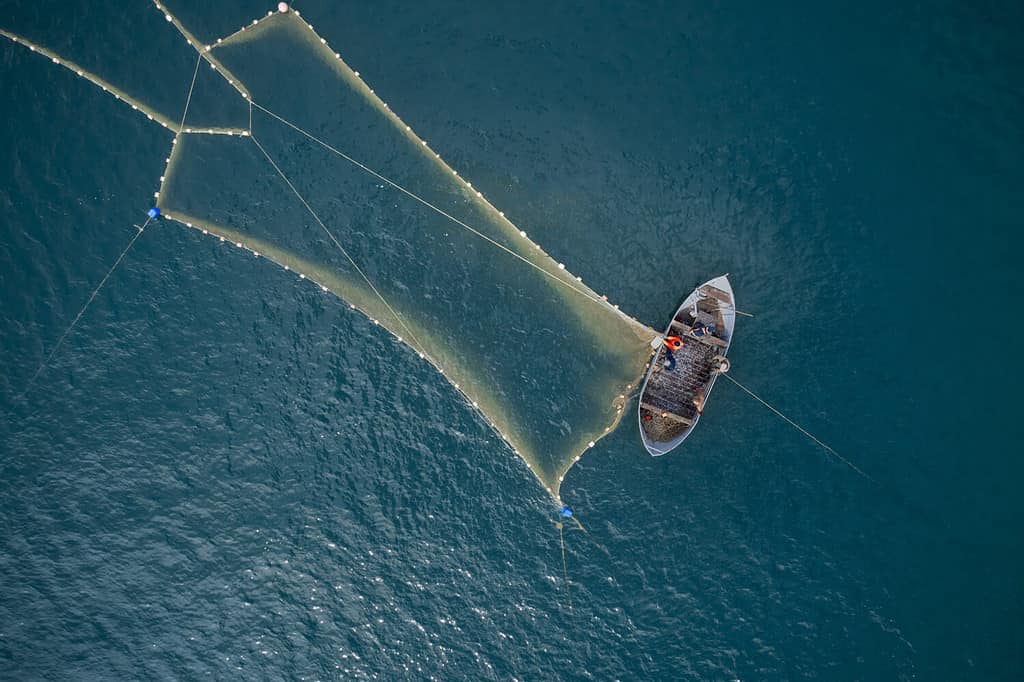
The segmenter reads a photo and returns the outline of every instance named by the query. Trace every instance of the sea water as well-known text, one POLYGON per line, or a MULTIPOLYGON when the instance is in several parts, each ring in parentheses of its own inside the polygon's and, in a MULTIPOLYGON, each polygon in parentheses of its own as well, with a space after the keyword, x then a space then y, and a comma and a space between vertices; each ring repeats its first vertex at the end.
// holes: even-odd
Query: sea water
MULTIPOLYGON (((0 671, 9 678, 288 677, 376 679, 1016 679, 1020 676, 1021 561, 1016 358, 1021 161, 1020 9, 1009 5, 845 6, 599 6, 313 3, 300 10, 421 136, 556 259, 647 325, 660 328, 693 285, 728 271, 743 310, 732 349, 733 374, 873 476, 865 482, 725 381, 717 385, 697 432, 669 457, 648 458, 629 419, 573 468, 560 490, 589 532, 565 533, 569 584, 565 582, 551 498, 499 436, 432 367, 414 362, 386 331, 278 267, 168 222, 148 228, 23 402, 15 398, 144 218, 173 135, 64 70, 12 43, 0 48, 5 118, 0 134, 2 406, 0 425, 0 671)), ((169 112, 182 106, 196 57, 151 6, 9 4, 0 26, 49 46, 169 112)), ((204 41, 228 34, 272 8, 242 3, 203 10, 198 4, 173 9, 204 41)))

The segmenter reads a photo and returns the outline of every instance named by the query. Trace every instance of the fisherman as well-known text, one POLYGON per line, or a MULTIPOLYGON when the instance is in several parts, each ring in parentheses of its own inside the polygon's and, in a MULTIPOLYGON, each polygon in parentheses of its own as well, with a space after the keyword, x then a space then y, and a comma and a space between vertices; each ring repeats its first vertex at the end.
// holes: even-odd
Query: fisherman
POLYGON ((677 336, 668 336, 661 341, 665 348, 665 368, 670 372, 676 369, 676 356, 672 354, 672 350, 679 350, 684 344, 682 339, 677 336))
POLYGON ((690 333, 696 338, 700 338, 706 335, 714 335, 715 331, 715 327, 712 325, 707 325, 699 322, 691 327, 690 333))
POLYGON ((665 348, 665 354, 667 363, 666 366, 667 371, 673 371, 676 365, 676 362, 673 351, 681 349, 684 344, 682 339, 678 336, 668 336, 662 341, 665 348))

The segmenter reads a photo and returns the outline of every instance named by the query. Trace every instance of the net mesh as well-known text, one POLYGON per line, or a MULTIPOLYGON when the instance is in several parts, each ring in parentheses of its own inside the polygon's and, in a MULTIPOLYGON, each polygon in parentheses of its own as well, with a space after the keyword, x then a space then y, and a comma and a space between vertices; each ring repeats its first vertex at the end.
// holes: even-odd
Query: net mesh
POLYGON ((198 52, 199 64, 159 192, 159 206, 167 217, 251 251, 334 294, 379 323, 409 347, 392 350, 395 363, 429 362, 452 383, 524 460, 557 500, 563 476, 580 454, 615 425, 649 355, 652 331, 615 309, 529 239, 395 115, 296 12, 275 13, 210 46, 201 45, 174 16, 166 15, 198 52))

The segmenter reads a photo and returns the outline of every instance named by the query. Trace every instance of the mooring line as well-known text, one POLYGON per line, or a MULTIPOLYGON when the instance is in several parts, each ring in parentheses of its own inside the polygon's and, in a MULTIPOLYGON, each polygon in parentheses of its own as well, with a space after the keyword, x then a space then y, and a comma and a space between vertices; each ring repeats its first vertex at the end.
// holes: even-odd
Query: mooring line
POLYGON ((738 315, 752 318, 756 316, 754 314, 736 309, 730 306, 723 306, 719 305, 721 306, 717 306, 717 310, 722 311, 730 311, 738 315))
POLYGON ((37 379, 53 359, 67 337, 77 324, 104 285, 151 221, 149 217, 142 226, 136 226, 138 231, 132 238, 94 290, 76 316, 59 338, 55 346, 37 369, 22 392, 17 398, 18 401, 22 400, 31 389, 37 379))
POLYGON ((571 587, 568 576, 566 553, 564 539, 564 525, 560 522, 556 524, 559 532, 563 570, 563 575, 566 588, 569 609, 572 610, 573 606, 571 592, 571 587))
POLYGON ((429 355, 414 333, 404 320, 390 304, 355 261, 298 190, 254 136, 249 136, 281 177, 315 220, 370 288, 400 324, 408 333, 411 340, 415 342, 415 350, 425 356, 429 355))
POLYGON ((834 449, 816 437, 738 381, 727 373, 719 376, 723 376, 799 431, 821 447, 837 459, 868 480, 874 482, 875 480, 847 459, 842 456, 834 449))

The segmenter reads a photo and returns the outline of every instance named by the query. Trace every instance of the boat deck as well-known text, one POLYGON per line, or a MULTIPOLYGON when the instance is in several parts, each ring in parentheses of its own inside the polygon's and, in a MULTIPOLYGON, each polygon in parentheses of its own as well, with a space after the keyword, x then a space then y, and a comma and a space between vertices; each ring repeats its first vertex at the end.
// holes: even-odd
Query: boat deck
POLYGON ((688 338, 685 347, 673 353, 676 359, 676 368, 671 371, 664 367, 665 357, 663 348, 654 360, 656 364, 648 382, 641 405, 645 430, 649 438, 656 441, 669 441, 681 435, 695 420, 697 410, 694 399, 701 395, 711 378, 717 351, 714 346, 688 338), (652 419, 646 420, 648 414, 652 419))
POLYGON ((640 403, 641 425, 648 439, 655 442, 669 442, 679 437, 692 427, 698 416, 697 402, 702 403, 715 376, 716 359, 728 345, 728 339, 715 336, 694 337, 689 331, 696 324, 714 325, 717 334, 728 333, 720 307, 731 305, 731 296, 713 287, 704 286, 701 291, 706 296, 698 301, 695 315, 692 307, 680 310, 670 324, 670 331, 683 339, 685 346, 673 353, 676 360, 675 370, 669 371, 666 366, 666 348, 661 346, 653 359, 654 366, 647 381, 640 403))

